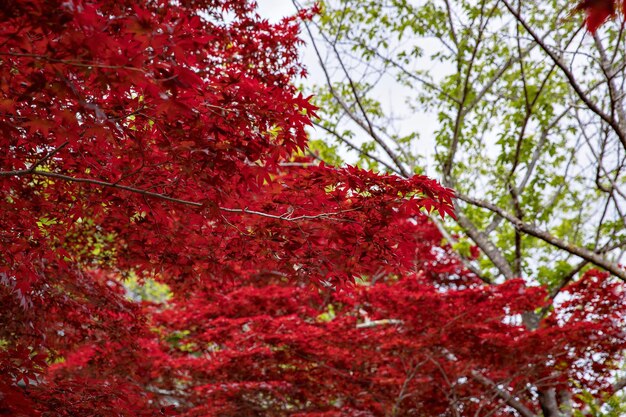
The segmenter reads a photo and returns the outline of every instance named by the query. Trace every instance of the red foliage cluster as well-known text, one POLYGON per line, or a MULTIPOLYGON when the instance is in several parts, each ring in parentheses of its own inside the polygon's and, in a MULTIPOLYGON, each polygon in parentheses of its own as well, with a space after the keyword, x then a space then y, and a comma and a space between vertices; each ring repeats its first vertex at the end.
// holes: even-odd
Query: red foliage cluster
POLYGON ((610 19, 614 19, 619 14, 626 17, 626 2, 622 0, 581 0, 572 11, 575 13, 583 12, 585 15, 585 24, 588 30, 593 33, 603 24, 610 19))
POLYGON ((506 415, 487 380, 506 385, 531 409, 538 391, 546 387, 603 392, 626 338, 622 332, 624 305, 623 288, 596 272, 571 287, 569 301, 546 317, 535 331, 521 325, 520 315, 545 305, 545 292, 517 281, 486 287, 463 268, 424 211, 452 214, 451 191, 420 175, 408 180, 358 169, 329 167, 303 155, 306 144, 305 129, 316 109, 293 87, 292 79, 303 72, 297 62, 298 16, 272 25, 257 16, 252 3, 240 1, 21 0, 0 8, 0 245, 0 414, 35 416, 138 416, 169 415, 205 416, 440 415, 454 408, 469 413, 482 408, 506 415), (172 299, 162 304, 134 301, 123 279, 130 274, 164 283, 172 290, 172 299))
POLYGON ((616 301, 615 295, 606 294, 621 288, 601 280, 599 275, 592 273, 571 289, 572 300, 558 310, 535 331, 529 331, 521 322, 520 315, 545 303, 545 292, 539 288, 526 288, 520 279, 493 287, 474 286, 455 289, 435 286, 421 275, 356 287, 349 291, 321 293, 279 279, 265 277, 226 289, 207 288, 191 300, 158 313, 155 318, 158 327, 177 331, 180 336, 169 354, 179 365, 176 371, 187 395, 179 402, 191 408, 187 415, 262 415, 334 416, 447 415, 454 409, 461 415, 483 415, 492 411, 497 416, 512 415, 484 384, 484 379, 503 381, 532 410, 536 391, 548 387, 569 388, 573 381, 580 381, 586 389, 607 390, 607 371, 624 347, 623 315, 609 323, 598 305, 616 301), (569 309, 580 305, 583 297, 587 313, 570 314, 569 309), (588 295, 592 286, 596 296, 588 295))

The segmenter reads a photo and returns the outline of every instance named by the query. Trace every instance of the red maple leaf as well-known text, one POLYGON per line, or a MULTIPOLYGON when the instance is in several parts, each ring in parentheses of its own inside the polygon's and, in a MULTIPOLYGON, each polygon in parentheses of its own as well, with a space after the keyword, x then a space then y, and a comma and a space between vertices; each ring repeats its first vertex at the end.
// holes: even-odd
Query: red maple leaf
POLYGON ((622 14, 624 14, 626 9, 626 4, 620 0, 581 0, 573 10, 573 13, 581 12, 585 13, 585 24, 587 28, 591 33, 595 33, 598 28, 608 20, 616 17, 616 11, 620 3, 622 3, 622 14))

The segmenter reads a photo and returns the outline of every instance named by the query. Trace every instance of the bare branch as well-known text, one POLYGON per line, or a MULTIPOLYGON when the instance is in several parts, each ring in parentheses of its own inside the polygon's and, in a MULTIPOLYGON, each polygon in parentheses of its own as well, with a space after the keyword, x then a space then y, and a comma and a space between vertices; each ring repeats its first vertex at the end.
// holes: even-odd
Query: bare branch
POLYGON ((495 244, 489 239, 488 235, 478 229, 464 214, 457 210, 457 222, 465 231, 468 235, 486 255, 505 278, 509 279, 515 277, 512 267, 495 244))
POLYGON ((508 392, 498 387, 496 383, 476 371, 472 371, 471 375, 473 379, 485 386, 492 389, 505 403, 520 413, 524 417, 537 417, 534 413, 512 395, 508 392))
POLYGON ((144 69, 136 67, 112 65, 105 65, 94 61, 76 60, 68 60, 58 59, 47 56, 27 53, 5 52, 0 52, 0 56, 8 56, 29 58, 72 66, 92 68, 113 69, 121 69, 139 72, 146 73, 144 69))
POLYGON ((451 6, 449 2, 449 0, 445 0, 447 17, 450 28, 450 33, 453 41, 456 46, 458 47, 458 41, 454 24, 452 17, 452 13, 451 6))
POLYGON ((402 320, 396 319, 380 319, 382 320, 366 321, 362 323, 358 323, 356 326, 357 329, 364 329, 388 325, 401 325, 404 323, 402 320))
POLYGON ((551 387, 547 389, 540 390, 538 394, 539 400, 543 415, 543 417, 562 417, 561 413, 560 413, 556 397, 556 392, 555 388, 551 387))
MULTIPOLYGON (((462 254, 458 253, 459 258, 465 267, 473 273, 481 280, 487 284, 493 284, 492 280, 483 275, 479 269, 474 265, 472 264, 470 260, 463 256, 462 254)), ((457 241, 446 229, 442 222, 435 216, 430 215, 429 217, 437 227, 440 232, 445 239, 452 244, 455 244, 457 241)))
POLYGON ((535 226, 525 222, 495 205, 485 201, 473 198, 457 193, 457 198, 467 203, 487 209, 499 215, 511 223, 518 229, 530 235, 538 238, 552 245, 588 261, 610 272, 622 280, 626 281, 626 270, 618 265, 610 261, 597 253, 582 247, 576 246, 562 240, 545 231, 541 230, 535 226))
POLYGON ((53 156, 69 144, 69 141, 66 141, 60 145, 56 148, 49 152, 41 159, 34 163, 28 170, 28 171, 32 173, 33 172, 40 166, 50 159, 53 156))
MULTIPOLYGON (((497 2, 483 21, 484 14, 480 13, 481 19, 477 38, 471 53, 464 79, 461 95, 458 106, 457 115, 455 121, 452 141, 450 145, 450 150, 448 156, 445 161, 442 170, 444 180, 447 186, 454 185, 450 176, 455 156, 460 139, 461 133, 461 126, 466 112, 464 108, 467 97, 470 91, 470 80, 476 57, 486 29, 487 23, 496 9, 497 2)), ((481 9, 484 8, 484 0, 481 4, 481 9)), ((461 66, 459 62, 458 67, 460 72, 461 66)))
POLYGON ((314 121, 313 124, 318 127, 319 127, 327 132, 350 148, 356 151, 360 154, 379 163, 389 170, 399 175, 403 175, 396 167, 389 164, 385 162, 379 158, 369 153, 364 151, 347 139, 334 130, 329 128, 318 122, 314 121))
MULTIPOLYGON (((96 185, 103 187, 117 189, 175 203, 193 207, 201 208, 206 206, 206 204, 177 198, 162 194, 124 185, 88 178, 79 178, 53 172, 27 169, 26 170, 10 171, 0 171, 0 177, 11 176, 39 176, 60 179, 64 181, 96 185)), ((249 214, 272 219, 292 222, 319 219, 326 219, 340 221, 344 220, 334 217, 344 213, 358 210, 358 208, 334 212, 322 213, 314 215, 306 215, 294 216, 292 212, 288 212, 280 215, 276 215, 246 208, 235 208, 219 207, 219 210, 230 213, 249 214)))
MULTIPOLYGON (((350 107, 336 91, 333 86, 330 76, 308 23, 304 22, 304 26, 308 34, 317 57, 321 68, 326 80, 327 85, 332 96, 351 119, 360 127, 369 134, 376 143, 378 143, 385 152, 393 161, 396 166, 403 176, 409 177, 410 173, 401 162, 396 154, 376 132, 363 107, 357 90, 342 60, 339 52, 336 47, 335 43, 329 41, 324 33, 320 32, 326 42, 330 44, 334 51, 345 75, 347 78, 356 102, 365 120, 363 120, 351 111, 350 107)), ((294 6, 300 11, 299 7, 294 0, 294 6)))

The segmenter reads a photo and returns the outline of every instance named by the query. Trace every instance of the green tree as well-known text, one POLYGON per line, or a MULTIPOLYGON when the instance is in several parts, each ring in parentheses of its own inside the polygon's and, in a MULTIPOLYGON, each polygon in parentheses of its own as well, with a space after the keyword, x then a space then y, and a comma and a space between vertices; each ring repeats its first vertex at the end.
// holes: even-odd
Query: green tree
MULTIPOLYGON (((320 16, 306 27, 325 82, 307 87, 317 94, 320 117, 316 128, 330 146, 340 146, 340 153, 362 165, 407 176, 424 171, 457 191, 457 219, 444 224, 433 217, 447 240, 469 268, 488 284, 517 277, 550 286, 553 300, 567 284, 591 266, 602 268, 618 279, 626 280, 626 271, 622 266, 626 244, 626 108, 624 104, 625 58, 623 22, 609 22, 592 35, 583 26, 582 17, 570 14, 576 2, 561 0, 534 2, 515 0, 395 0, 377 1, 335 0, 322 2, 320 16)), ((533 329, 541 322, 541 312, 528 312, 525 324, 533 329)), ((546 411, 555 403, 556 392, 543 392, 546 411)))
POLYGON ((339 144, 356 155, 360 164, 408 176, 425 169, 457 191, 458 222, 446 226, 449 238, 475 272, 488 282, 517 276, 530 277, 559 287, 592 263, 625 280, 626 273, 619 265, 626 244, 624 174, 626 111, 623 104, 624 60, 623 35, 620 24, 612 23, 593 36, 582 28, 580 19, 569 17, 570 3, 561 1, 514 3, 507 0, 461 1, 448 0, 419 2, 397 1, 345 1, 324 3, 320 18, 308 26, 326 83, 311 88, 316 91, 321 116, 317 126, 333 146, 339 144), (434 121, 434 154, 428 154, 428 139, 419 138, 423 128, 406 117, 421 113, 434 121), (405 97, 404 114, 398 117, 380 97, 391 88, 395 97, 405 97), (473 262, 469 249, 473 244, 479 247, 482 255, 473 262))

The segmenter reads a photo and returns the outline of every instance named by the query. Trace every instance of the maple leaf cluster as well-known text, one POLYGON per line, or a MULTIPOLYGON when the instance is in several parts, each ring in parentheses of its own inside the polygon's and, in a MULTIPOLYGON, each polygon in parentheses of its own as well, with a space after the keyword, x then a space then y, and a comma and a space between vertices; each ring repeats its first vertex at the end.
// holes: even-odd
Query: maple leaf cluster
POLYGON ((567 388, 576 380, 597 394, 609 389, 607 372, 624 347, 623 317, 615 315, 615 306, 610 307, 614 319, 610 322, 579 311, 581 298, 586 300, 585 310, 600 312, 594 303, 589 304, 588 288, 594 288, 596 302, 605 303, 616 301, 611 292, 620 288, 602 281, 605 277, 592 273, 570 289, 571 300, 535 331, 528 331, 519 318, 525 311, 544 305, 546 293, 540 288, 526 288, 520 279, 486 289, 480 285, 461 288, 438 287, 422 275, 359 286, 351 291, 321 293, 274 278, 265 277, 220 291, 209 288, 197 294, 199 298, 162 311, 154 316, 159 328, 175 329, 181 337, 170 353, 169 360, 178 357, 176 373, 187 394, 179 402, 189 407, 188 415, 254 415, 256 409, 263 415, 333 416, 446 415, 455 410, 462 415, 511 415, 484 385, 484 380, 503 381, 532 410, 535 394, 527 386, 567 388))
POLYGON ((626 3, 622 0, 580 0, 571 12, 576 13, 585 13, 585 26, 591 33, 595 33, 600 26, 610 19, 615 19, 618 15, 626 16, 626 3))
POLYGON ((0 414, 32 416, 219 416, 442 415, 454 408, 471 413, 484 409, 502 417, 508 413, 485 380, 507 385, 531 409, 538 389, 567 387, 577 392, 588 390, 599 396, 610 390, 609 378, 625 345, 623 288, 595 270, 569 288, 569 301, 546 313, 537 330, 524 327, 519 316, 546 306, 546 290, 516 280, 487 287, 465 268, 426 213, 453 215, 452 191, 421 175, 406 179, 352 167, 330 167, 307 155, 305 131, 317 109, 293 87, 293 78, 304 73, 297 60, 298 20, 310 17, 310 10, 275 24, 259 18, 251 1, 20 0, 0 9, 0 241, 0 414), (141 289, 155 283, 170 293, 164 300, 140 300, 133 279, 141 289))

